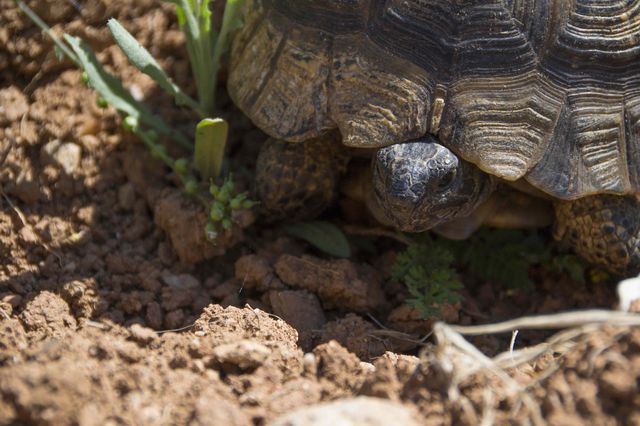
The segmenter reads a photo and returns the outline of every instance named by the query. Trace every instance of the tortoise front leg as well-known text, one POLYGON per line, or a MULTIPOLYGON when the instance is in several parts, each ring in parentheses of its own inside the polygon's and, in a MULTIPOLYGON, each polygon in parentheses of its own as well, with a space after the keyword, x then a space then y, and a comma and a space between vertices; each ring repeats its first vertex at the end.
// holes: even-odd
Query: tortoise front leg
POLYGON ((261 148, 256 165, 256 188, 263 212, 271 219, 276 220, 284 219, 293 220, 313 219, 329 206, 336 197, 338 180, 346 170, 348 158, 337 136, 330 134, 323 137, 295 143, 271 138, 266 141, 261 148))
POLYGON ((558 201, 555 206, 556 218, 556 225, 555 234, 556 238, 569 243, 576 252, 590 262, 606 269, 616 274, 628 276, 637 275, 640 271, 640 201, 636 196, 594 195, 571 201, 558 201))

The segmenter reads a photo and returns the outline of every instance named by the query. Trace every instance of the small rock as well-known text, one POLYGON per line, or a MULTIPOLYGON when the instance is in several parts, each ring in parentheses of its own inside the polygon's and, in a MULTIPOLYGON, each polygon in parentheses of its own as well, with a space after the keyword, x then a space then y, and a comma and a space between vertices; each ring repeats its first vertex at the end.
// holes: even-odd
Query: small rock
POLYGON ((31 226, 23 226, 20 230, 18 234, 19 234, 20 240, 28 244, 34 244, 40 241, 39 237, 31 226))
POLYGON ((81 147, 73 143, 63 143, 60 147, 56 153, 55 158, 67 174, 71 175, 76 171, 80 164, 82 152, 81 147))
POLYGON ((144 327, 138 324, 133 324, 130 328, 130 337, 139 344, 146 345, 158 339, 157 333, 150 328, 144 327))
POLYGON ((249 370, 254 369, 263 364, 270 354, 269 348, 262 344, 252 340, 245 339, 239 341, 220 345, 214 348, 213 353, 213 357, 218 363, 231 365, 242 370, 249 370))
POLYGON ((90 134, 85 134, 79 138, 82 145, 85 150, 89 152, 96 151, 102 145, 102 141, 94 135, 90 134))
MULTIPOLYGON (((6 317, 11 317, 13 313, 13 307, 7 302, 0 300, 0 313, 3 317, 8 318, 6 317)), ((5 357, 1 356, 0 355, 0 360, 1 360, 5 357)))
POLYGON ((90 225, 95 224, 99 216, 99 211, 96 205, 87 205, 79 208, 76 215, 78 218, 80 220, 86 224, 90 225))
POLYGON ((243 286, 249 289, 256 289, 262 293, 270 289, 284 289, 285 287, 281 281, 276 277, 272 266, 268 263, 266 259, 257 255, 253 254, 240 257, 235 263, 235 276, 239 281, 243 283, 243 286))
POLYGON ((43 146, 41 153, 41 158, 44 164, 49 164, 54 163, 62 168, 66 174, 71 175, 76 171, 80 164, 82 153, 81 147, 71 142, 62 143, 58 140, 53 140, 43 146))
POLYGON ((271 291, 269 294, 269 301, 275 314, 291 325, 299 331, 305 331, 318 330, 322 328, 326 321, 324 312, 317 297, 313 294, 303 290, 286 290, 284 291, 271 291))
POLYGON ((202 290, 199 281, 191 275, 187 274, 174 275, 170 274, 163 274, 161 277, 162 281, 169 287, 163 287, 162 292, 162 307, 166 310, 171 311, 180 308, 190 306, 195 299, 197 298, 199 290, 202 290))
POLYGON ((628 312, 639 312, 637 308, 639 308, 638 302, 640 299, 640 277, 635 277, 627 279, 620 282, 617 287, 617 291, 619 302, 619 309, 628 312))
POLYGON ((161 276, 162 281, 166 284, 173 288, 180 289, 188 289, 201 286, 198 279, 191 275, 187 274, 183 274, 175 275, 166 273, 161 276))
POLYGON ((0 90, 0 123, 9 123, 19 121, 28 111, 29 105, 26 96, 15 86, 11 86, 0 90))
POLYGON ((17 308, 20 304, 21 303, 23 298, 20 295, 11 293, 6 293, 0 296, 0 301, 1 301, 8 304, 13 308, 17 308))
POLYGON ((363 397, 338 400, 333 402, 314 405, 299 409, 282 416, 271 422, 269 426, 380 426, 393 425, 416 426, 424 424, 424 420, 413 410, 399 403, 379 398, 363 397))
POLYGON ((135 190, 133 185, 129 182, 119 187, 118 192, 118 204, 123 210, 128 211, 133 210, 135 204, 136 198, 135 190))
POLYGON ((305 376, 310 377, 316 377, 317 373, 317 367, 316 358, 314 354, 310 352, 304 354, 303 359, 303 364, 304 372, 305 376))
POLYGON ((234 296, 237 297, 242 288, 239 282, 235 279, 230 279, 225 281, 213 289, 212 289, 210 293, 212 297, 218 300, 222 300, 226 298, 234 296))

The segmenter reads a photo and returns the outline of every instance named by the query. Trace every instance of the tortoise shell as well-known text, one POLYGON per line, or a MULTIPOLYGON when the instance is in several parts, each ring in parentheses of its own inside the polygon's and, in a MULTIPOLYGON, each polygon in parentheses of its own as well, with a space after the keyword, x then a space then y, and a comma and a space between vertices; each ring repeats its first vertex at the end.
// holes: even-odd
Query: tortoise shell
POLYGON ((272 136, 294 142, 312 138, 338 127, 346 146, 374 148, 414 139, 429 133, 436 135, 442 144, 486 172, 511 182, 521 178, 559 199, 573 199, 597 193, 631 194, 640 192, 640 0, 255 0, 246 2, 245 25, 234 42, 228 86, 233 100, 259 127, 272 136))

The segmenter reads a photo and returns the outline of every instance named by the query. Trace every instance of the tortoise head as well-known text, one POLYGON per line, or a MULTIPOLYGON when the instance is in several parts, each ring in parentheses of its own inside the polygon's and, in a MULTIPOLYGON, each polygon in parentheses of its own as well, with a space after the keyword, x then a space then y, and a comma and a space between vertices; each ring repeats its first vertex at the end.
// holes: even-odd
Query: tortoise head
POLYGON ((474 165, 463 160, 430 136, 422 139, 396 144, 379 149, 373 161, 373 190, 370 196, 369 205, 375 216, 380 220, 408 232, 421 232, 447 221, 469 215, 483 202, 494 189, 493 179, 474 165))

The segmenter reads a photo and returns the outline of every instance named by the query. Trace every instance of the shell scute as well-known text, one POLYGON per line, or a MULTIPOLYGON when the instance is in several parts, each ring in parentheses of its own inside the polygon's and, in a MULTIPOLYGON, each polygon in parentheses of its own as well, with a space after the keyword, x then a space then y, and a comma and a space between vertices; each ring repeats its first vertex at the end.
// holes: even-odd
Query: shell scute
POLYGON ((634 0, 268 0, 254 0, 258 7, 248 11, 249 22, 235 44, 229 89, 234 101, 264 130, 274 136, 294 141, 316 136, 332 128, 339 128, 345 144, 356 147, 377 147, 409 140, 430 132, 438 135, 439 141, 485 171, 507 180, 524 179, 555 197, 569 199, 600 193, 640 193, 640 1, 634 0))

